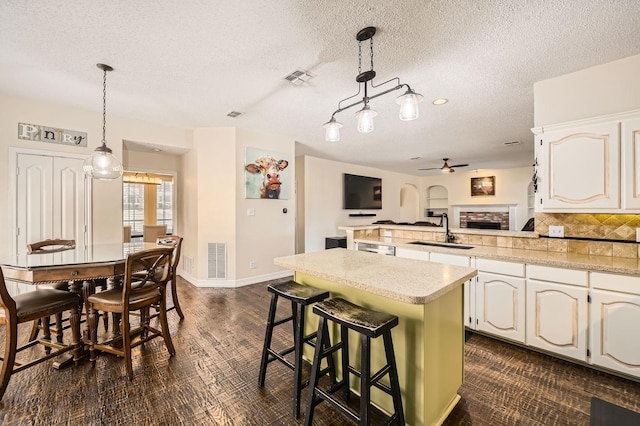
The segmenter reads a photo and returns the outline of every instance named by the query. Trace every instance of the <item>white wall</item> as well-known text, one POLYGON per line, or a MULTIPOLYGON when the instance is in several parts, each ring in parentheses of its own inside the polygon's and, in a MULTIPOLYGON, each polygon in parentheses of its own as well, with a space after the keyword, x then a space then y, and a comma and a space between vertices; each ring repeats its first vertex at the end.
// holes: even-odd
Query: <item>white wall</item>
MULTIPOLYGON (((326 237, 344 235, 344 231, 339 231, 337 227, 347 225, 359 225, 370 224, 378 220, 388 219, 398 221, 401 215, 400 198, 400 191, 404 184, 412 184, 420 188, 421 177, 401 174, 368 167, 305 156, 296 158, 304 163, 304 213, 304 225, 305 239, 304 252, 311 252, 324 250, 326 237), (376 213, 375 217, 349 217, 349 213, 360 213, 358 210, 343 210, 343 173, 347 173, 382 178, 382 210, 363 210, 362 213, 376 213)), ((301 186, 299 181, 299 191, 301 186)))
POLYGON ((238 128, 236 144, 236 181, 235 185, 236 199, 235 231, 236 239, 236 278, 240 284, 259 281, 255 279, 246 280, 251 277, 261 277, 260 280, 274 278, 282 275, 282 269, 272 264, 275 257, 290 255, 295 253, 295 218, 296 214, 295 191, 295 141, 284 136, 238 128), (288 166, 280 172, 280 178, 287 186, 288 197, 284 199, 285 187, 281 192, 281 199, 245 199, 245 167, 246 163, 245 152, 246 147, 264 149, 265 152, 279 153, 289 162, 288 166), (250 260, 256 262, 256 269, 249 269, 250 260), (247 209, 253 209, 255 216, 247 216, 247 209), (287 213, 282 212, 285 208, 287 213))
MULTIPOLYGON (((458 170, 454 173, 441 174, 422 178, 421 195, 421 204, 424 205, 428 187, 434 185, 441 185, 448 189, 449 205, 517 204, 517 211, 516 230, 521 229, 528 219, 527 208, 527 189, 533 175, 533 167, 523 168, 469 171, 458 170), (486 177, 495 175, 495 196, 471 196, 470 177, 486 177)), ((453 217, 453 211, 450 207, 448 216, 453 217)))
MULTIPOLYGON (((0 95, 0 162, 2 166, 0 174, 0 200, 5 200, 0 210, 0 256, 9 255, 11 250, 10 240, 14 233, 11 222, 11 209, 15 208, 13 201, 9 199, 9 180, 8 159, 9 147, 27 148, 53 152, 67 152, 89 155, 102 141, 102 120, 101 111, 87 111, 61 105, 5 95, 0 95), (21 140, 17 138, 19 122, 86 132, 88 133, 88 147, 80 147, 21 140)), ((108 181, 95 180, 93 184, 93 243, 122 242, 122 180, 108 181)), ((107 115, 107 143, 117 157, 123 159, 123 140, 151 140, 160 145, 177 143, 183 146, 191 143, 190 131, 185 130, 107 115)))
POLYGON ((632 110, 640 108, 640 54, 539 82, 534 83, 534 127, 542 126, 632 110))

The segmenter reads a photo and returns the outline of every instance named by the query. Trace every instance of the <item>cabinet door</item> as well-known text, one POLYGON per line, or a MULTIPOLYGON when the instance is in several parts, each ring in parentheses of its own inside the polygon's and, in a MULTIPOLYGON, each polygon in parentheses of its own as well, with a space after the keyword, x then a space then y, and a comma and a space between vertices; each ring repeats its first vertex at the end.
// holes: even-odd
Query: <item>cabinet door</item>
POLYGON ((554 131, 538 135, 538 145, 537 160, 539 164, 539 188, 541 192, 542 210, 565 211, 591 209, 620 209, 619 178, 619 124, 616 122, 597 125, 587 126, 577 129, 554 131))
MULTIPOLYGON (((463 309, 464 313, 464 323, 467 328, 475 329, 475 285, 476 279, 475 277, 464 283, 464 305, 463 309)), ((468 256, 462 256, 445 253, 431 252, 430 255, 430 262, 437 263, 451 264, 452 265, 469 267, 471 263, 471 258, 468 256)))
POLYGON ((583 361, 587 361, 587 319, 588 305, 587 300, 588 288, 531 280, 527 280, 526 317, 527 317, 526 340, 528 345, 556 353, 568 357, 583 361))
POLYGON ((476 290, 476 302, 477 330, 489 333, 525 344, 525 279, 479 272, 476 290))
POLYGON ((398 247, 397 246, 395 256, 398 257, 413 259, 420 260, 429 261, 429 252, 417 250, 414 250, 398 247))
POLYGON ((622 179, 623 209, 640 209, 640 119, 624 120, 621 129, 622 137, 623 163, 622 179))
POLYGON ((621 293, 602 290, 592 290, 592 300, 590 310, 591 322, 590 326, 591 360, 593 364, 612 369, 631 376, 640 377, 640 295, 621 293))

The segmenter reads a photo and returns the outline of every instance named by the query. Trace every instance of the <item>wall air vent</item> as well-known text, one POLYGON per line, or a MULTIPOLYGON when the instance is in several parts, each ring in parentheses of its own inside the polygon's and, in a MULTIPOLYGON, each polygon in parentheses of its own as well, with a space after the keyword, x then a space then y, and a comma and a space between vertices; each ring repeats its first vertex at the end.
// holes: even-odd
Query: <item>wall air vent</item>
POLYGON ((227 112, 227 116, 232 118, 236 118, 240 116, 244 115, 244 113, 236 111, 232 111, 228 113, 227 112))
POLYGON ((208 278, 226 279, 226 261, 227 260, 226 253, 226 243, 208 243, 208 278))
POLYGON ((284 79, 288 81, 295 86, 299 86, 305 83, 314 76, 306 71, 301 70, 297 70, 284 77, 284 79))

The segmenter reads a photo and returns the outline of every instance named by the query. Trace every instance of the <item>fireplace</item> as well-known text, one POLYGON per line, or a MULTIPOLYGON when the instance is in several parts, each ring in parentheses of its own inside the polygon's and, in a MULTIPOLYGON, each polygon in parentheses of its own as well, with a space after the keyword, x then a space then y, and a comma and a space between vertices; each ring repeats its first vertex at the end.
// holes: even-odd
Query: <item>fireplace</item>
POLYGON ((452 205, 453 211, 452 224, 452 228, 498 229, 496 230, 513 230, 517 229, 517 204, 475 204, 471 205, 452 205))
POLYGON ((501 228, 501 222, 487 221, 467 221, 466 224, 466 228, 481 229, 487 229, 500 230, 501 228))

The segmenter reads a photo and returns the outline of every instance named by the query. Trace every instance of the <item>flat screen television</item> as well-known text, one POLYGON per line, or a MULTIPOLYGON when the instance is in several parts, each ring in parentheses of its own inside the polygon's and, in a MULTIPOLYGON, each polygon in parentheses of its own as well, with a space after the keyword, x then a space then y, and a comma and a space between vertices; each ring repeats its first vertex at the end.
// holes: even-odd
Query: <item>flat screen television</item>
POLYGON ((349 174, 344 173, 344 209, 351 210, 355 210, 382 209, 382 182, 380 178, 369 177, 349 174))

